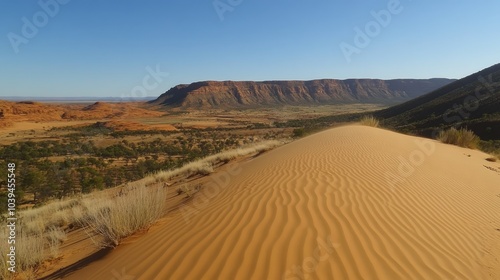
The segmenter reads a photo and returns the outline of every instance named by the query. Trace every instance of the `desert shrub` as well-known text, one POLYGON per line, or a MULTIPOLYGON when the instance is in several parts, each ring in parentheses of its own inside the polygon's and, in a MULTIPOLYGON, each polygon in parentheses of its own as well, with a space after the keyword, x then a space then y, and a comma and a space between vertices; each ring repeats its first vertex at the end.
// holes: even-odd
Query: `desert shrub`
POLYGON ((440 132, 438 139, 442 142, 447 144, 451 144, 463 147, 474 149, 478 147, 480 140, 480 138, 471 131, 467 129, 463 128, 457 130, 456 128, 451 128, 440 132))
POLYGON ((93 240, 99 247, 116 247, 122 239, 142 229, 146 229, 164 214, 166 191, 161 187, 153 189, 142 187, 134 189, 122 196, 117 197, 112 200, 111 199, 96 201, 87 201, 92 207, 87 208, 88 212, 83 218, 82 224, 93 233, 97 234, 101 239, 97 241, 94 237, 93 240))
POLYGON ((379 127, 379 120, 372 116, 365 116, 361 118, 359 122, 360 122, 361 125, 375 127, 379 127))

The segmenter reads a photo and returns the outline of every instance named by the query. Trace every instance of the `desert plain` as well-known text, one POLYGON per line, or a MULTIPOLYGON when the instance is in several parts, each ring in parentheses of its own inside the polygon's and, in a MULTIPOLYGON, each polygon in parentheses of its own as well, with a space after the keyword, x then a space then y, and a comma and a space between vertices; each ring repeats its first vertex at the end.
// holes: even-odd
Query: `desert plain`
MULTIPOLYGON (((48 141, 90 142, 97 151, 76 155, 43 156, 45 162, 71 161, 83 157, 98 172, 114 168, 130 173, 153 161, 173 162, 167 171, 160 169, 120 181, 105 182, 102 188, 83 189, 85 181, 74 180, 71 190, 53 191, 58 198, 44 198, 34 189, 26 190, 22 206, 27 226, 31 211, 34 220, 46 219, 46 223, 29 230, 37 230, 58 241, 41 246, 43 257, 36 266, 16 275, 17 279, 498 279, 500 273, 497 256, 500 252, 500 164, 482 151, 442 143, 437 140, 402 134, 386 128, 346 121, 304 132, 294 126, 294 118, 299 115, 305 121, 348 113, 360 114, 388 107, 383 105, 361 104, 235 110, 163 111, 139 104, 115 104, 97 103, 81 105, 34 104, 43 108, 53 106, 77 111, 68 119, 35 118, 39 111, 9 117, 0 134, 3 145, 15 145, 20 141, 42 144, 48 141), (95 210, 104 216, 119 199, 136 196, 137 188, 148 189, 163 205, 150 223, 127 235, 111 240, 101 234, 85 215, 95 210), (174 158, 145 148, 132 156, 106 153, 106 147, 114 145, 131 149, 167 145, 180 148, 174 158), (193 151, 202 150, 210 146, 210 153, 192 156, 193 151), (49 225, 56 215, 63 217, 55 223, 58 231, 49 225)), ((125 216, 133 216, 134 207, 125 205, 125 216)), ((123 200, 127 203, 142 203, 146 201, 123 200)), ((141 208, 154 208, 152 204, 141 208)))

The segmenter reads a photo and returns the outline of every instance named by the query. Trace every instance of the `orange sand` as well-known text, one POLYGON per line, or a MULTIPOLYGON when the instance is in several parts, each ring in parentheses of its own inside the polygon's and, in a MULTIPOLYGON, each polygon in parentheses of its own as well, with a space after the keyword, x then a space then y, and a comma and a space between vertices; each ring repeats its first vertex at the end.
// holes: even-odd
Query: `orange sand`
POLYGON ((379 129, 359 126, 346 126, 325 131, 299 140, 262 155, 239 166, 233 173, 213 174, 211 183, 206 184, 194 200, 169 216, 143 236, 119 247, 105 257, 67 276, 68 279, 202 279, 500 279, 500 164, 488 162, 484 153, 379 129), (414 161, 404 167, 403 161, 414 161))

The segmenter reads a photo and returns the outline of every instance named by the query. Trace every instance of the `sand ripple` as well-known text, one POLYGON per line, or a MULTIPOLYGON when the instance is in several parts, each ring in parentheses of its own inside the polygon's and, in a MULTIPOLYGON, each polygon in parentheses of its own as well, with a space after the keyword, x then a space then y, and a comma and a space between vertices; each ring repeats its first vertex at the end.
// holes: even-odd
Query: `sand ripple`
POLYGON ((219 186, 215 181, 210 183, 199 193, 200 197, 185 209, 171 214, 165 222, 131 244, 122 245, 105 258, 69 275, 69 279, 115 279, 117 271, 139 279, 500 279, 498 255, 500 244, 500 203, 500 187, 497 174, 483 168, 485 154, 431 141, 435 149, 408 173, 399 173, 401 158, 406 159, 422 150, 416 143, 417 138, 378 129, 358 126, 347 126, 322 132, 276 149, 241 165, 241 173, 231 177, 228 186, 219 186), (402 180, 395 184, 389 184, 387 174, 397 175, 402 180), (188 223, 186 219, 186 209, 190 209, 188 223), (464 151, 473 156, 464 156, 464 151))

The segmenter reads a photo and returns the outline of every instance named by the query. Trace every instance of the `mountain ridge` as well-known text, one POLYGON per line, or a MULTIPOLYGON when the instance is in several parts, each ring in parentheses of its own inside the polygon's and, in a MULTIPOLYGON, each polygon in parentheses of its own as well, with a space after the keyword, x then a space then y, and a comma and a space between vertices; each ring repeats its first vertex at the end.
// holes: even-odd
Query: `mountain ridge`
POLYGON ((324 79, 304 81, 293 80, 273 81, 205 81, 176 85, 155 100, 149 102, 150 104, 161 105, 169 107, 198 108, 241 107, 285 105, 320 104, 348 103, 359 102, 402 102, 416 97, 451 83, 455 79, 437 78, 430 79, 394 79, 390 80, 372 79, 347 79, 343 80, 329 79, 324 79))
POLYGON ((453 127, 464 127, 472 130, 484 140, 500 139, 500 64, 495 64, 429 93, 406 102, 375 113, 375 117, 383 119, 386 124, 403 132, 410 131, 419 135, 434 137, 441 130, 453 127))

